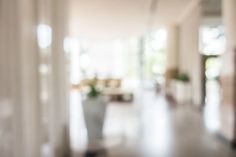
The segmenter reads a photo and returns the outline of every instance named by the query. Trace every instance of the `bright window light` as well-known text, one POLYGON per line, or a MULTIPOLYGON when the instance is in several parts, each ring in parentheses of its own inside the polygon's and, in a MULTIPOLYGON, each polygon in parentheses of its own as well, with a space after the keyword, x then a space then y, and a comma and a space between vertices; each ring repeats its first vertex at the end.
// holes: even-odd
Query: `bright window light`
POLYGON ((50 46, 52 42, 52 29, 49 25, 41 24, 39 25, 38 25, 37 29, 37 33, 38 43, 39 47, 43 49, 50 47, 50 46))
POLYGON ((200 50, 203 54, 210 55, 219 55, 223 53, 224 53, 225 49, 225 45, 226 41, 225 39, 224 26, 210 27, 205 26, 201 28, 200 33, 200 50))
POLYGON ((73 84, 77 84, 79 82, 80 76, 80 72, 79 74, 78 70, 80 67, 79 59, 80 59, 79 55, 80 51, 80 46, 79 39, 75 37, 68 37, 64 38, 64 44, 63 42, 64 50, 65 52, 71 54, 69 55, 70 57, 70 73, 71 71, 70 78, 70 82, 73 84))
POLYGON ((144 65, 144 77, 146 81, 152 82, 153 78, 162 77, 160 76, 164 75, 166 68, 166 58, 167 38, 168 34, 166 30, 167 29, 162 28, 160 29, 154 30, 146 35, 145 44, 145 51, 144 60, 145 58, 144 65))
POLYGON ((160 29, 153 31, 149 34, 148 33, 147 45, 146 45, 147 47, 145 48, 149 49, 149 52, 152 53, 154 53, 150 51, 157 51, 161 49, 165 49, 166 47, 167 35, 167 31, 164 29, 160 29))
POLYGON ((48 65, 44 64, 42 64, 41 66, 40 64, 39 70, 41 74, 47 74, 49 72, 49 68, 48 65))
POLYGON ((83 69, 85 69, 89 67, 90 63, 90 59, 88 55, 89 54, 84 54, 80 55, 80 67, 83 69))
POLYGON ((68 53, 69 52, 74 52, 79 51, 79 42, 78 38, 72 37, 66 37, 64 40, 64 51, 68 53))

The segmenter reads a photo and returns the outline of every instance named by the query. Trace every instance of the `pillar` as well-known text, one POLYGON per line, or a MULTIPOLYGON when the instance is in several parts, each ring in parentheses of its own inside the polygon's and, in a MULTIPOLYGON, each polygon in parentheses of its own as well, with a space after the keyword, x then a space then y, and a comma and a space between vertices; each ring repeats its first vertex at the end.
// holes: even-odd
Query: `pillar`
POLYGON ((1 125, 1 129, 5 130, 4 134, 4 138, 2 142, 3 146, 3 149, 0 148, 1 156, 6 157, 41 157, 41 133, 40 114, 39 91, 38 84, 39 86, 38 67, 38 58, 36 34, 36 14, 35 1, 27 0, 21 0, 17 1, 13 0, 4 0, 0 2, 1 11, 0 16, 0 30, 1 34, 0 39, 1 40, 0 49, 1 66, 0 71, 1 80, 0 87, 0 108, 1 112, 0 114, 1 118, 6 118, 4 121, 4 125, 1 125))
POLYGON ((143 36, 141 37, 140 37, 139 41, 139 45, 138 60, 138 70, 140 82, 140 87, 144 87, 143 82, 145 79, 145 37, 143 36))
POLYGON ((16 21, 17 17, 16 6, 12 0, 8 1, 0 1, 0 35, 1 33, 0 40, 0 130, 1 134, 0 137, 1 141, 0 146, 0 156, 7 157, 14 157, 17 151, 20 157, 22 152, 22 146, 20 149, 22 139, 21 128, 20 123, 17 127, 17 122, 22 122, 16 120, 20 118, 21 113, 19 111, 21 110, 16 110, 17 104, 19 107, 20 103, 16 104, 16 96, 18 84, 16 84, 16 76, 19 74, 16 67, 17 58, 20 56, 15 51, 19 50, 16 44, 17 31, 16 27, 16 21))
POLYGON ((51 21, 53 33, 52 38, 51 64, 50 93, 50 103, 49 116, 50 114, 49 123, 49 137, 51 149, 52 150, 51 155, 53 157, 61 157, 67 155, 69 151, 69 144, 68 139, 69 141, 68 121, 69 103, 68 98, 69 88, 67 82, 68 80, 66 70, 67 67, 66 62, 66 55, 64 51, 63 43, 66 36, 66 29, 68 22, 66 21, 67 17, 67 0, 52 0, 52 5, 51 9, 52 13, 51 17, 51 21))
POLYGON ((223 9, 222 7, 223 13, 223 22, 225 26, 226 36, 226 51, 223 56, 223 66, 221 76, 222 95, 221 112, 221 132, 224 136, 235 144, 236 140, 236 131, 235 127, 236 121, 235 115, 236 113, 236 103, 235 96, 236 92, 235 81, 235 59, 236 37, 236 9, 235 11, 236 5, 236 1, 234 0, 223 0, 223 9))
POLYGON ((168 27, 167 45, 167 58, 166 75, 166 85, 168 86, 170 84, 170 80, 177 74, 178 70, 178 59, 179 43, 178 30, 179 32, 178 26, 173 25, 168 27))
POLYGON ((40 97, 40 93, 39 82, 40 84, 39 75, 39 58, 37 40, 36 31, 37 33, 37 16, 36 12, 37 8, 37 1, 27 0, 22 0, 17 4, 19 8, 19 15, 18 19, 19 25, 19 36, 18 40, 19 44, 19 49, 18 53, 21 53, 19 65, 20 69, 20 82, 18 79, 17 83, 21 83, 20 93, 21 99, 21 110, 20 108, 22 118, 22 122, 21 124, 23 141, 22 139, 23 147, 23 153, 22 157, 41 157, 42 136, 41 131, 41 112, 40 97))

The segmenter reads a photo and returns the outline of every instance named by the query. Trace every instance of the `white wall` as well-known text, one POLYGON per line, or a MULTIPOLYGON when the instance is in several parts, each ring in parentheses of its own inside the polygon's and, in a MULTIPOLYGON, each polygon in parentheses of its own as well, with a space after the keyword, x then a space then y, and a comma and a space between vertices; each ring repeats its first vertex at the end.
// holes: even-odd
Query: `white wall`
POLYGON ((222 6, 223 14, 223 22, 225 27, 226 37, 226 52, 222 55, 223 61, 223 66, 221 74, 222 97, 221 110, 220 109, 221 116, 221 133, 228 139, 236 143, 236 132, 235 127, 236 129, 235 112, 235 86, 232 85, 235 83, 235 72, 234 74, 235 68, 235 59, 234 61, 235 55, 234 50, 236 47, 236 11, 235 9, 236 5, 236 1, 234 0, 223 0, 222 6))
POLYGON ((190 76, 192 87, 193 103, 196 105, 200 105, 201 101, 201 62, 199 50, 198 51, 199 45, 199 29, 201 17, 201 8, 199 4, 195 6, 182 21, 179 26, 180 34, 179 32, 180 39, 179 60, 179 68, 180 72, 186 73, 190 76))
POLYGON ((171 25, 173 26, 169 26, 168 29, 167 46, 167 70, 170 70, 177 69, 178 65, 178 57, 179 53, 178 55, 179 47, 179 27, 175 25, 171 25))

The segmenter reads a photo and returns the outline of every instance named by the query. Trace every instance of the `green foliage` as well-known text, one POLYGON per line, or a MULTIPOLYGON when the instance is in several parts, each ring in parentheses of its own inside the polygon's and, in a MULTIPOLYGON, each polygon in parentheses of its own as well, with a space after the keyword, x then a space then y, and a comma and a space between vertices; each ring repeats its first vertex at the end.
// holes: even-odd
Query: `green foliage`
POLYGON ((189 82, 190 80, 189 76, 187 74, 183 73, 180 74, 177 75, 177 77, 176 75, 174 79, 178 81, 185 82, 189 82))
POLYGON ((89 82, 89 86, 90 90, 89 89, 88 97, 93 98, 98 97, 101 93, 97 88, 97 78, 94 78, 91 82, 90 84, 89 82))

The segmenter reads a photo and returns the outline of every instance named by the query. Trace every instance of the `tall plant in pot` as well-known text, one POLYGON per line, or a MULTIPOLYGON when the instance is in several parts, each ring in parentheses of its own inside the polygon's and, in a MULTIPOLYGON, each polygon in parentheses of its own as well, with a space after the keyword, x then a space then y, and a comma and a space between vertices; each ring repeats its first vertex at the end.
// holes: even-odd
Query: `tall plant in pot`
POLYGON ((107 100, 105 98, 102 94, 101 90, 98 89, 97 82, 98 82, 97 78, 95 78, 93 79, 87 83, 88 92, 86 93, 86 97, 83 101, 83 105, 85 121, 87 129, 88 141, 90 143, 94 143, 102 140, 103 138, 103 129, 105 116, 107 104, 107 100))
POLYGON ((176 98, 177 102, 182 103, 186 103, 190 101, 191 97, 191 92, 190 79, 188 75, 189 74, 183 73, 179 73, 181 74, 176 75, 174 79, 175 81, 175 88, 176 98))

